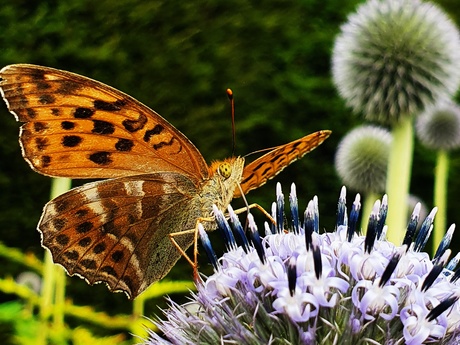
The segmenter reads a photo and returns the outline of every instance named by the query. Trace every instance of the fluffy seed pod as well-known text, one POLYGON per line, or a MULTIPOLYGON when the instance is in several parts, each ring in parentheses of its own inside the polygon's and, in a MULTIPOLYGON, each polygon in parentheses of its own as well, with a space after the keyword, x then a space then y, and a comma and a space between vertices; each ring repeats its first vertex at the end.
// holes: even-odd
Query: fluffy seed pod
POLYGON ((437 150, 441 149, 445 150, 449 150, 457 148, 460 146, 460 107, 450 102, 445 102, 436 106, 430 107, 417 118, 416 125, 416 132, 419 139, 426 147, 437 150))
POLYGON ((397 122, 401 117, 417 114, 440 99, 449 98, 456 92, 460 81, 460 37, 456 26, 436 5, 418 0, 369 0, 358 8, 357 12, 351 15, 347 23, 342 26, 341 31, 335 42, 333 53, 333 79, 341 95, 356 112, 362 112, 368 119, 390 124, 397 122))
POLYGON ((335 167, 343 183, 348 187, 360 192, 382 192, 385 188, 388 161, 390 146, 392 138, 390 133, 385 129, 379 127, 366 125, 356 128, 347 134, 340 143, 335 158, 335 167))

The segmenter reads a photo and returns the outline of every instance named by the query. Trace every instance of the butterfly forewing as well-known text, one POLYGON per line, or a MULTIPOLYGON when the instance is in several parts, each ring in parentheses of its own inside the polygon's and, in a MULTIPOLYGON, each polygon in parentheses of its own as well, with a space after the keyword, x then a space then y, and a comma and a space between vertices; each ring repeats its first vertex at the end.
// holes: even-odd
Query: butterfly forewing
MULTIPOLYGON (((259 187, 282 171, 283 169, 296 160, 301 158, 306 154, 314 149, 327 139, 332 132, 328 130, 321 130, 289 143, 278 147, 270 151, 266 154, 253 161, 244 168, 242 180, 240 184, 242 190, 245 194, 254 189, 259 187)), ((240 197, 241 195, 237 189, 233 197, 240 197)))
POLYGON ((68 72, 46 67, 22 64, 7 66, 0 71, 0 89, 10 111, 15 114, 19 121, 25 122, 21 129, 21 141, 24 157, 34 169, 45 175, 78 178, 101 178, 132 175, 160 171, 173 171, 203 178, 208 177, 208 169, 205 161, 194 145, 181 133, 162 117, 152 110, 128 95, 97 81, 68 72))
MULTIPOLYGON (((49 202, 46 206, 38 227, 42 234, 42 242, 50 251, 55 262, 64 266, 70 275, 77 274, 84 277, 91 284, 102 281, 106 282, 112 291, 123 290, 131 297, 135 297, 153 282, 162 278, 181 256, 168 238, 169 232, 193 229, 196 219, 200 217, 198 200, 188 197, 198 193, 198 181, 194 181, 184 175, 175 173, 159 173, 131 177, 126 177, 86 184, 62 195, 49 202), (177 209, 188 213, 186 217, 178 222, 177 209)), ((193 234, 179 237, 180 246, 185 249, 189 247, 193 240, 193 234)))

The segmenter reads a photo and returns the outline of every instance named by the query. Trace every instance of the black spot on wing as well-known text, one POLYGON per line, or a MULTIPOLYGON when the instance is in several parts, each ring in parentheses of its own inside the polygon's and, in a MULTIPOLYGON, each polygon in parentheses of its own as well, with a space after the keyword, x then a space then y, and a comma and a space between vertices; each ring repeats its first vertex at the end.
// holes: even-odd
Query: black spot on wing
POLYGON ((141 114, 140 112, 138 120, 131 120, 129 119, 122 121, 122 124, 126 130, 132 133, 140 130, 144 128, 144 127, 147 122, 147 118, 142 112, 141 114))
POLYGON ((275 163, 279 164, 284 164, 286 160, 287 156, 288 155, 277 155, 279 156, 275 156, 269 161, 273 163, 277 162, 275 163))
POLYGON ((32 69, 34 70, 31 70, 29 75, 30 75, 32 79, 36 81, 43 80, 45 79, 45 71, 37 69, 32 69))
POLYGON ((67 135, 69 136, 64 136, 62 140, 62 145, 65 147, 75 147, 79 145, 82 141, 82 139, 80 136, 74 135, 67 135))
POLYGON ((35 142, 37 150, 42 151, 47 147, 49 146, 49 142, 47 138, 40 137, 36 137, 38 138, 35 138, 35 142))
POLYGON ((99 254, 103 252, 106 248, 106 244, 103 242, 101 242, 99 243, 93 247, 93 251, 95 254, 99 254))
POLYGON ((23 95, 20 95, 20 96, 17 102, 17 107, 16 105, 15 109, 23 109, 27 107, 29 102, 27 98, 23 95))
POLYGON ((37 91, 41 91, 46 90, 51 88, 51 85, 48 83, 44 81, 39 81, 35 83, 37 91))
POLYGON ((82 259, 79 263, 80 265, 89 270, 95 270, 97 267, 96 261, 91 259, 82 259))
POLYGON ((60 246, 65 246, 69 243, 70 239, 69 236, 68 236, 64 234, 58 234, 55 238, 56 243, 60 246))
POLYGON ((55 97, 52 95, 48 94, 44 94, 39 96, 39 102, 44 105, 49 104, 53 104, 55 101, 55 97))
POLYGON ((107 266, 103 266, 100 270, 101 272, 106 273, 118 279, 118 275, 113 267, 106 265, 107 266))
POLYGON ((262 171, 261 175, 265 177, 270 171, 270 175, 271 173, 271 172, 272 168, 270 166, 268 167, 262 171))
POLYGON ((68 95, 73 94, 80 89, 81 89, 82 85, 78 83, 69 80, 65 80, 63 81, 59 81, 59 88, 55 91, 58 93, 64 95, 68 95))
POLYGON ((92 241, 90 237, 85 237, 83 238, 78 241, 78 245, 81 247, 86 247, 91 244, 92 241))
POLYGON ((57 213, 62 213, 72 206, 72 204, 65 198, 59 198, 54 201, 54 207, 57 213))
POLYGON ((61 124, 61 128, 65 130, 71 130, 75 128, 75 123, 70 121, 63 121, 61 124))
MULTIPOLYGON (((171 146, 173 143, 175 139, 173 136, 169 141, 166 142, 164 141, 153 145, 153 147, 156 151, 157 150, 163 147, 164 146, 171 146)), ((181 150, 180 148, 179 151, 181 150)))
POLYGON ((99 120, 93 120, 93 127, 92 132, 98 134, 106 135, 109 134, 113 134, 115 130, 115 128, 113 124, 105 121, 99 120))
POLYGON ((85 217, 89 212, 89 210, 87 209, 80 209, 75 212, 75 216, 79 218, 85 217))
POLYGON ((124 152, 131 151, 131 150, 134 145, 133 141, 128 139, 119 139, 117 143, 115 145, 116 150, 124 152))
POLYGON ((51 163, 51 157, 49 156, 45 155, 41 157, 41 167, 45 168, 49 166, 51 163))
POLYGON ((80 108, 75 109, 73 116, 76 118, 84 119, 92 117, 95 111, 91 109, 82 107, 78 107, 80 108))
POLYGON ((76 227, 76 231, 81 234, 82 233, 86 233, 90 231, 93 227, 93 223, 88 221, 87 221, 80 224, 76 227))
POLYGON ((124 255, 122 251, 120 250, 116 250, 118 251, 113 252, 111 256, 112 260, 116 263, 121 261, 123 259, 124 255))
POLYGON ((113 220, 107 222, 101 227, 101 231, 104 233, 109 233, 114 235, 117 237, 119 237, 121 235, 119 226, 116 225, 113 220))
POLYGON ((33 124, 35 132, 39 133, 43 131, 48 128, 48 125, 46 123, 42 122, 34 122, 33 124))
POLYGON ((112 161, 110 152, 101 151, 89 155, 89 160, 99 165, 107 165, 111 163, 112 161))
POLYGON ((125 101, 119 100, 118 100, 114 102, 108 102, 100 100, 96 100, 93 102, 94 108, 97 110, 110 111, 119 111, 126 103, 125 101))
POLYGON ((254 173, 251 173, 250 175, 244 178, 241 182, 242 183, 248 182, 247 181, 252 179, 254 175, 254 173))
POLYGON ((145 142, 149 142, 152 136, 160 134, 164 129, 164 128, 162 125, 158 124, 156 125, 155 125, 153 129, 147 130, 144 135, 143 139, 145 142))
POLYGON ((65 226, 66 224, 66 220, 61 218, 54 218, 52 221, 54 229, 57 231, 58 231, 62 230, 65 226))
POLYGON ((63 255, 69 259, 69 260, 74 261, 78 260, 79 256, 78 252, 75 250, 70 250, 68 251, 63 253, 63 255))
POLYGON ((28 117, 31 119, 35 118, 37 115, 37 114, 36 110, 35 110, 31 108, 27 108, 26 112, 27 112, 28 117))

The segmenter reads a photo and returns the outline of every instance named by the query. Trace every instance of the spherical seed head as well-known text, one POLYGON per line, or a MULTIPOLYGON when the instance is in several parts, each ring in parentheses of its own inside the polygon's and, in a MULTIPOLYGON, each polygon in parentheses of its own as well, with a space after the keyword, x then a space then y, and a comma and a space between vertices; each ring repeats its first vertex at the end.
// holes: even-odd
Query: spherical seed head
POLYGON ((441 104, 427 108, 417 119, 416 124, 416 132, 419 139, 427 148, 436 149, 450 150, 460 147, 460 107, 450 102, 443 102, 441 104))
POLYGON ((420 113, 427 106, 442 98, 448 98, 457 91, 460 81, 460 35, 454 23, 435 5, 417 0, 369 0, 358 8, 357 12, 351 15, 347 23, 342 26, 340 34, 336 39, 333 51, 332 67, 334 81, 341 95, 355 112, 362 112, 368 119, 390 124, 398 122, 401 117, 420 113))
POLYGON ((348 133, 342 140, 336 153, 335 162, 335 166, 339 176, 344 184, 349 187, 360 192, 381 192, 385 189, 387 166, 392 136, 387 130, 379 127, 367 125, 359 127, 348 133))

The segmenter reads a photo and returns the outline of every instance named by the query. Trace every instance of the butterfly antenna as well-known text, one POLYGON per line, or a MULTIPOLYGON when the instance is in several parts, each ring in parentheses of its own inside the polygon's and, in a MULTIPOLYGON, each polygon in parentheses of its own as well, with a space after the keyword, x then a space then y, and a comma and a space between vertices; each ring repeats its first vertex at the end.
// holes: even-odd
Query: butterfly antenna
POLYGON ((262 149, 251 152, 243 156, 243 158, 246 158, 252 155, 266 152, 274 150, 278 148, 283 145, 279 145, 281 146, 276 146, 269 148, 262 149))
POLYGON ((233 95, 233 91, 232 90, 228 88, 226 91, 228 97, 231 105, 231 111, 232 131, 232 156, 236 155, 235 154, 236 140, 235 117, 235 107, 233 95))

